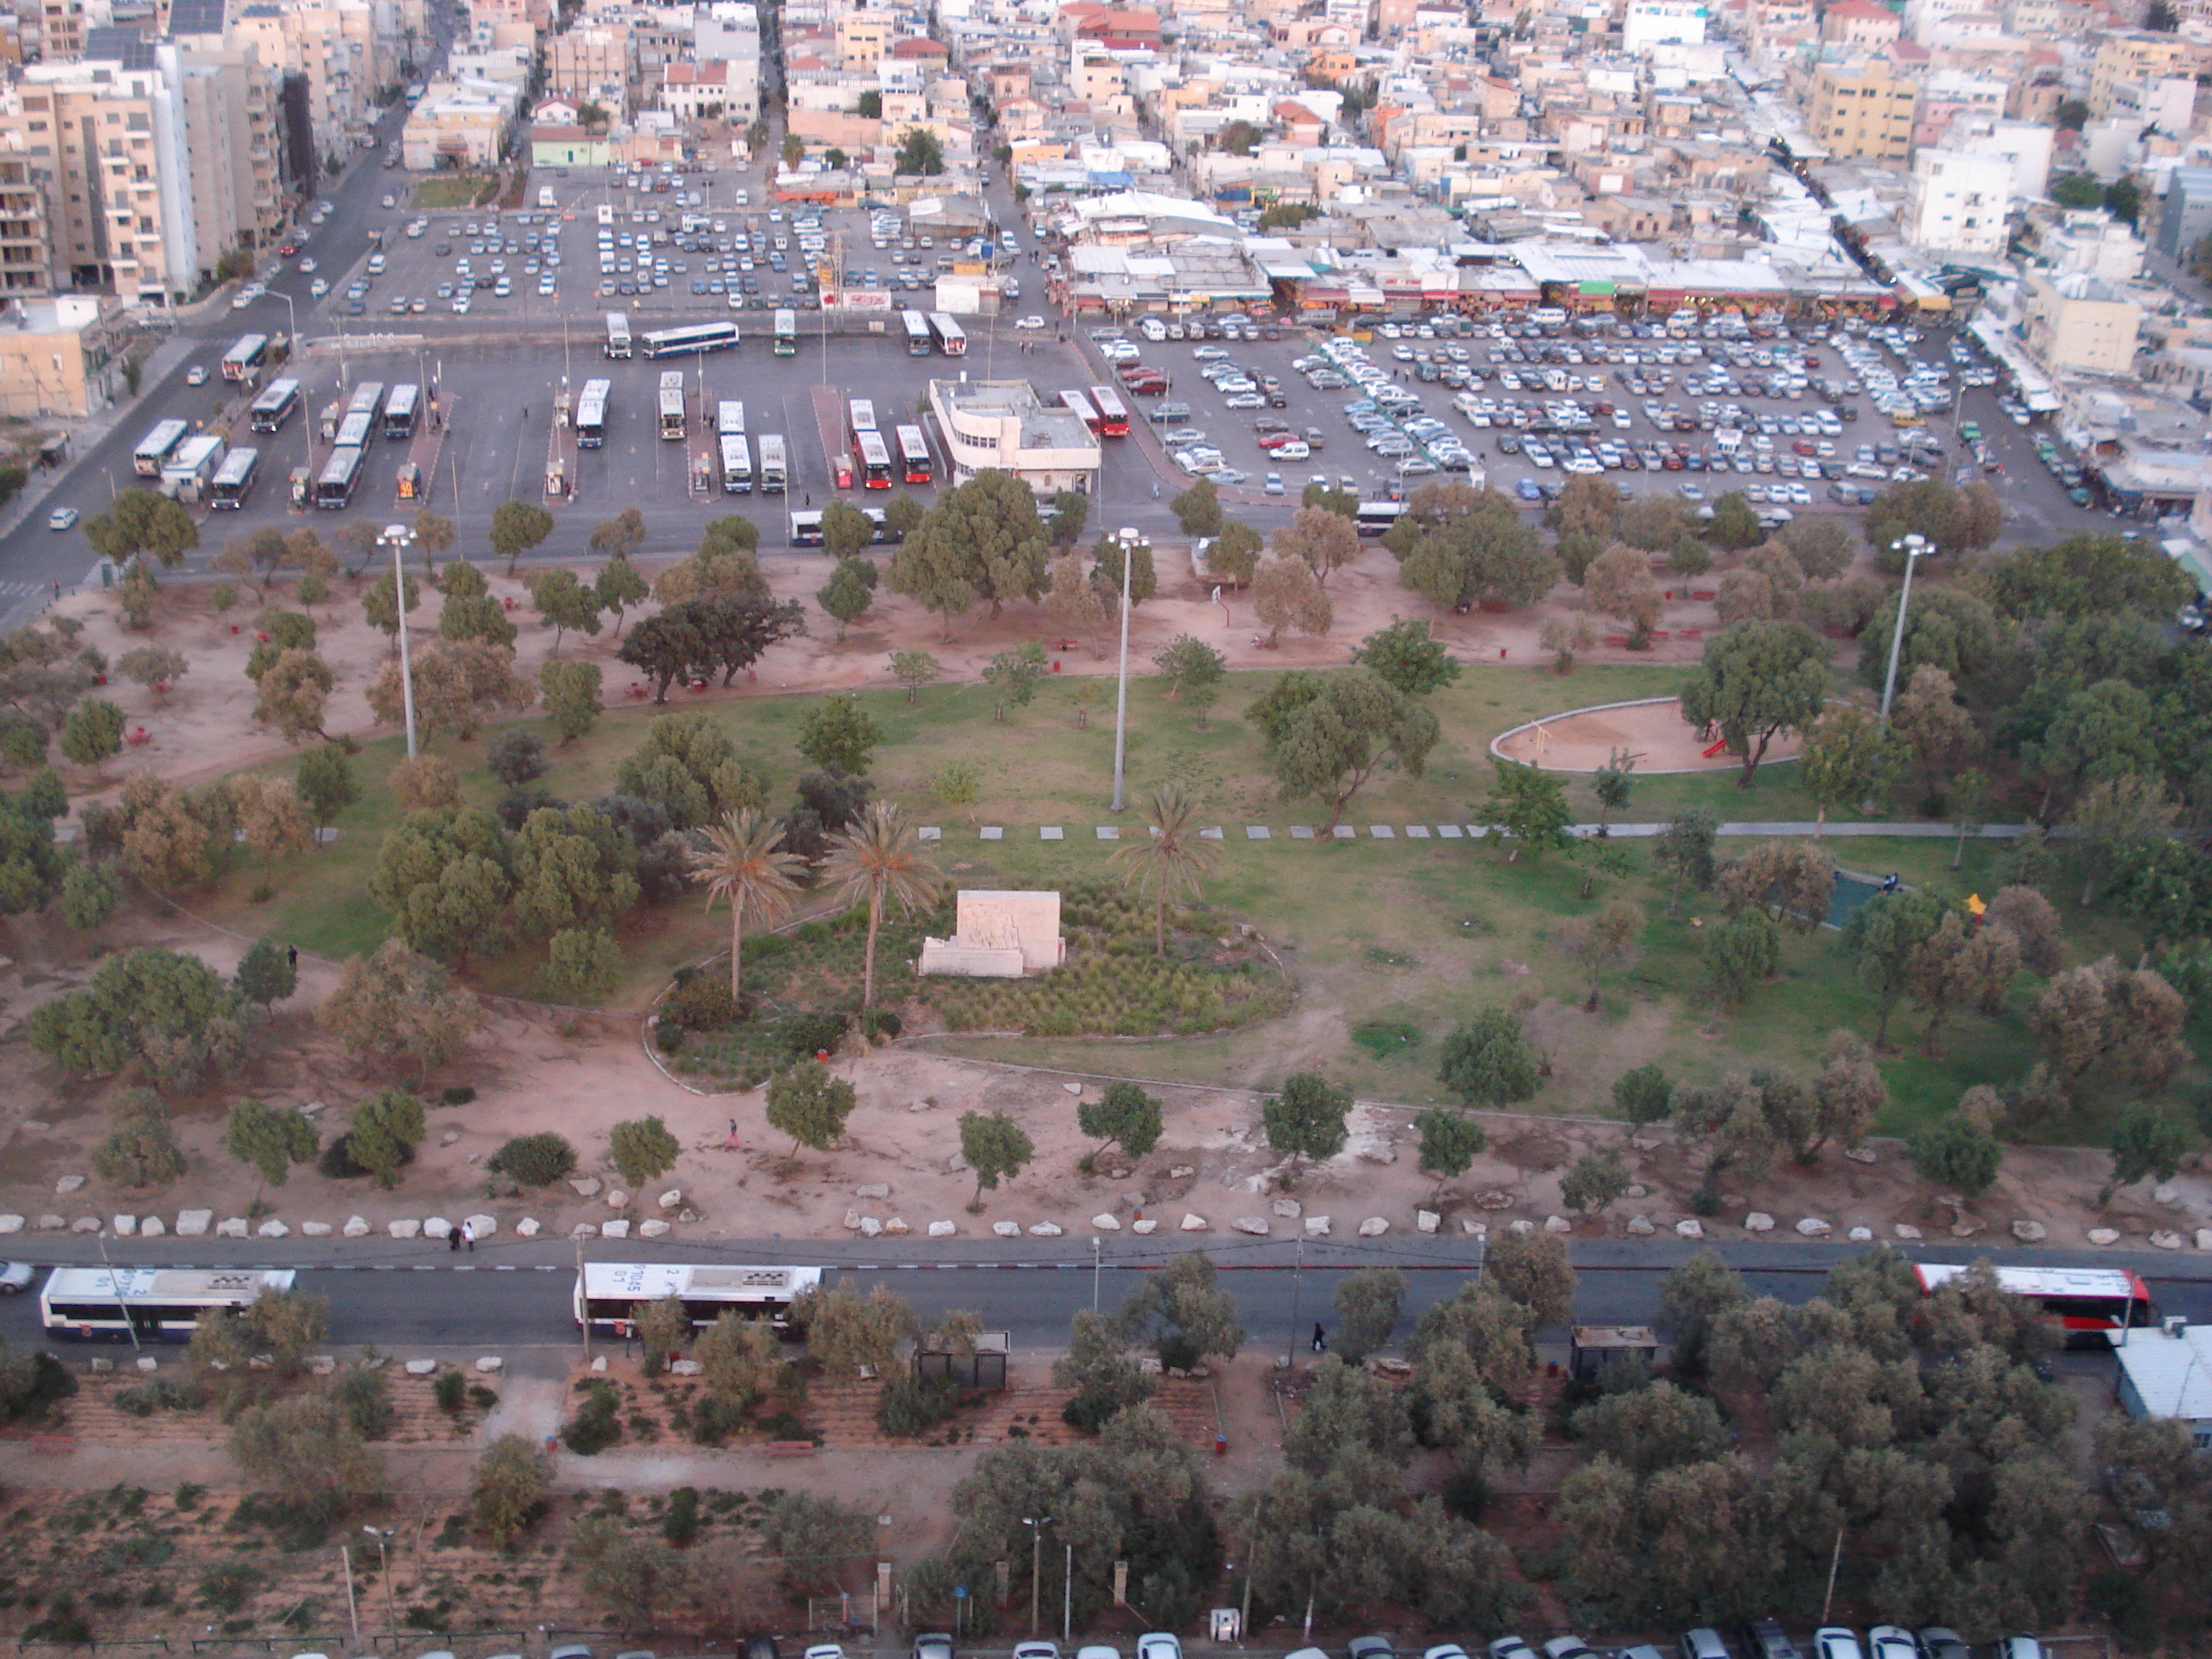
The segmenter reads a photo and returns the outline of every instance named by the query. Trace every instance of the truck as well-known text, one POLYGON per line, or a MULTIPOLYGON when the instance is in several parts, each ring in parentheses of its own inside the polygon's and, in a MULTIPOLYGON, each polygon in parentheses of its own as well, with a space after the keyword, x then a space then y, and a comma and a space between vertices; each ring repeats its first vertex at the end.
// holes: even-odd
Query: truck
POLYGON ((538 205, 542 210, 555 210, 558 205, 556 191, 552 185, 540 185, 538 195, 538 205))

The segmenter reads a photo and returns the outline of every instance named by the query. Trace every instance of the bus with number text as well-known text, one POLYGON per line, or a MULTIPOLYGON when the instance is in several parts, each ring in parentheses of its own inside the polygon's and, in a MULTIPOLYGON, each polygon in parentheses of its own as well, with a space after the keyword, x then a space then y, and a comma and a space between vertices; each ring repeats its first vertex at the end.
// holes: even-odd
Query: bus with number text
POLYGON ((349 506, 363 467, 364 450, 356 447, 340 447, 334 449, 316 481, 313 502, 319 510, 343 510, 349 506))
POLYGON ((1099 416, 1098 435, 1104 437, 1125 437, 1128 435, 1130 422, 1127 407, 1115 390, 1107 386, 1093 386, 1088 389, 1087 397, 1099 416))
POLYGON ((158 477, 165 463, 190 430, 188 423, 181 419, 171 419, 158 422, 136 448, 133 454, 133 471, 141 477, 158 477))
POLYGON ((733 323, 723 321, 647 332, 640 337, 643 355, 650 360, 676 355, 700 354, 737 347, 739 340, 738 326, 733 323))
POLYGON ((848 404, 848 428, 854 434, 865 431, 876 431, 878 428, 872 401, 866 399, 852 399, 848 404))
POLYGON ((627 360, 633 356, 632 337, 628 317, 620 312, 605 314, 606 338, 603 347, 603 355, 610 360, 627 360))
MULTIPOLYGON (((823 515, 820 510, 803 510, 788 513, 788 544, 794 547, 820 547, 825 545, 821 524, 823 515)), ((872 542, 879 544, 895 544, 903 539, 891 532, 883 509, 863 506, 859 510, 867 516, 872 526, 872 542)))
POLYGON ((605 442, 607 405, 611 392, 611 380, 595 378, 585 383, 577 405, 576 427, 579 447, 601 447, 605 442))
MULTIPOLYGON (((2130 1327, 2155 1326, 2159 1311, 2143 1279, 2131 1269, 2029 1267, 2000 1267, 1994 1269, 1998 1290, 2031 1300, 2061 1328, 2063 1346, 2100 1348, 2110 1346, 2118 1332, 2130 1327)), ((1969 1271, 1963 1264, 1915 1263, 1911 1268, 1923 1296, 1934 1294, 1969 1271)))
POLYGON ((744 434, 723 435, 719 440, 724 490, 728 493, 744 494, 751 492, 754 478, 750 444, 744 434))
POLYGON ((220 372, 224 380, 243 382, 261 366, 266 357, 269 343, 268 336, 258 333, 252 333, 244 336, 224 354, 220 364, 220 372))
POLYGON ((785 441, 781 434, 763 434, 759 442, 758 465, 758 489, 762 494, 784 494, 787 489, 787 474, 785 441))
POLYGON ((797 354, 798 345, 797 312, 792 309, 778 309, 773 314, 773 355, 779 356, 793 356, 797 354))
POLYGON ((796 1334, 789 1317, 793 1301, 822 1287, 823 1271, 819 1267, 746 1266, 716 1263, 652 1264, 625 1261, 584 1261, 574 1282, 572 1312, 580 1328, 587 1322, 592 1334, 610 1337, 633 1335, 647 1309, 672 1297, 680 1302, 695 1330, 708 1328, 724 1314, 769 1324, 781 1335, 796 1334))
POLYGON ((383 410, 383 431, 386 438, 396 440, 412 438, 416 429, 421 388, 415 383, 400 383, 394 386, 383 410))
POLYGON ((686 436, 686 413, 684 386, 684 375, 679 369, 662 372, 659 379, 658 398, 659 437, 664 441, 681 441, 686 436))
POLYGON ((272 434, 280 430, 301 403, 301 388, 297 380, 287 378, 275 380, 250 405, 249 416, 252 430, 258 433, 272 434))
POLYGON ((374 432, 375 422, 374 415, 364 411, 352 411, 343 416, 334 440, 336 447, 365 448, 374 432))
POLYGON ((744 404, 739 400, 720 400, 716 406, 716 431, 719 437, 744 434, 746 430, 744 404))
POLYGON ((914 357, 925 357, 932 355, 933 343, 930 327, 925 314, 917 310, 906 310, 900 313, 902 324, 905 336, 907 354, 914 357))
POLYGON ((854 433, 853 442, 853 452, 862 487, 870 489, 889 489, 893 484, 892 465, 889 447, 880 432, 867 430, 854 433))
POLYGON ((264 1293, 291 1291, 295 1281, 295 1271, 249 1268, 196 1269, 158 1267, 61 1267, 52 1270, 40 1296, 40 1320, 48 1335, 56 1339, 186 1342, 203 1321, 240 1313, 264 1293))
POLYGON ((929 323, 937 338, 939 349, 944 356, 953 357, 965 356, 966 340, 963 330, 952 315, 945 313, 935 313, 929 315, 929 323))
POLYGON ((916 424, 902 424, 896 427, 894 434, 899 455, 900 473, 903 482, 912 484, 927 484, 933 481, 933 465, 931 452, 922 428, 916 424))
POLYGON ((385 389, 381 382, 366 381, 358 385, 351 395, 348 405, 348 413, 367 413, 373 421, 381 410, 385 389))
POLYGON ((1087 394, 1079 389, 1066 389, 1058 393, 1058 400, 1063 409, 1079 417, 1093 437, 1100 435, 1101 416, 1087 394))
POLYGON ((251 491, 258 469, 258 450, 252 447, 232 449, 215 474, 211 484, 211 507, 219 510, 236 510, 243 507, 251 491))

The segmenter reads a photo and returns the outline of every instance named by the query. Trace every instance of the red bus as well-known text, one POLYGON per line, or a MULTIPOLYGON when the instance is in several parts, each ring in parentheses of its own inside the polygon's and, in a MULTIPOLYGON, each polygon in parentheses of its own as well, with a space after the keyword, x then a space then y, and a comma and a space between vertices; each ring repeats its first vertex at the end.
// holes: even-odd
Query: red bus
POLYGON ((933 481, 933 466, 929 447, 921 428, 915 423, 896 426, 894 436, 898 448, 901 475, 908 484, 928 484, 933 481))
POLYGON ((1129 433, 1129 416, 1127 406, 1116 391, 1106 386, 1092 386, 1088 390, 1088 399, 1099 415, 1099 423, 1095 429, 1101 437, 1127 437, 1129 433))
POLYGON ((1059 392, 1059 401, 1066 410, 1079 417, 1093 437, 1099 435, 1101 427, 1101 416, 1088 395, 1081 390, 1069 389, 1059 392))
POLYGON ((862 486, 870 489, 891 488, 893 483, 891 461, 888 447, 881 434, 874 429, 855 430, 852 438, 853 453, 859 467, 862 486))
MULTIPOLYGON (((2143 1279, 2131 1269, 1998 1267, 1994 1269, 2000 1290, 2030 1299, 2062 1327, 2067 1347, 2104 1347, 2111 1345, 2116 1333, 2126 1328, 2156 1325, 2159 1313, 2143 1279)), ((1913 1271, 1923 1295, 1930 1294, 1966 1273, 1966 1267, 1953 1264, 1914 1263, 1913 1271)))

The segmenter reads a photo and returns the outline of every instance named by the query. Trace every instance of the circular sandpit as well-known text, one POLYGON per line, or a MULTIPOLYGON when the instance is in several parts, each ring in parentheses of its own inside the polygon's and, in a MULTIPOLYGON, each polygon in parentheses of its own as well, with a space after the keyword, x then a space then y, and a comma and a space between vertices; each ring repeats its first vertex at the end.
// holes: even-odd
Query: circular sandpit
MULTIPOLYGON (((1703 752, 1712 742, 1682 719, 1679 698, 1668 696, 1601 705, 1567 711, 1510 729, 1491 743, 1491 752, 1503 758, 1559 772, 1594 772, 1605 765, 1614 750, 1633 756, 1638 776, 1741 769, 1742 759, 1720 749, 1708 757, 1703 752)), ((1765 762, 1796 759, 1802 744, 1797 733, 1778 733, 1767 747, 1765 762)))

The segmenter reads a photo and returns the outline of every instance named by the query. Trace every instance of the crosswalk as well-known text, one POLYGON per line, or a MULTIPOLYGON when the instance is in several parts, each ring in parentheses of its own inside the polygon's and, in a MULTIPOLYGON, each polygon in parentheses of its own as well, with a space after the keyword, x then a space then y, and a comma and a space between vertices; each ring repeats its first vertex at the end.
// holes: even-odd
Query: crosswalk
POLYGON ((52 595, 52 583, 19 580, 0 580, 0 600, 20 599, 42 593, 52 595))

